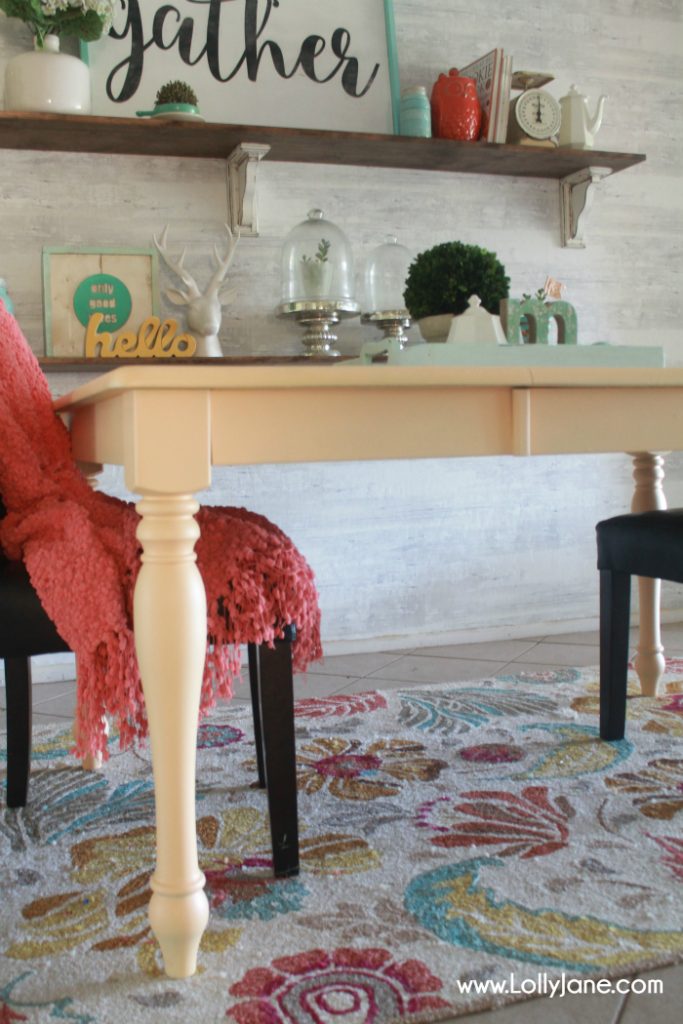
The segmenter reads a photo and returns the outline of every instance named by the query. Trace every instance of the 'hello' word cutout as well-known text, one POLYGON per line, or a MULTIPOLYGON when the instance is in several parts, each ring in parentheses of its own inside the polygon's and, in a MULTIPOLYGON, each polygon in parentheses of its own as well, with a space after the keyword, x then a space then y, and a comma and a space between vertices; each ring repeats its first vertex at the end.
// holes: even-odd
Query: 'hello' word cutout
POLYGON ((89 319, 86 332, 85 353, 86 357, 145 358, 187 358, 195 355, 197 344, 196 339, 188 334, 177 334, 178 325, 176 320, 170 319, 162 321, 156 316, 149 317, 144 320, 137 331, 121 331, 117 336, 105 331, 97 332, 104 318, 103 313, 95 313, 89 319))

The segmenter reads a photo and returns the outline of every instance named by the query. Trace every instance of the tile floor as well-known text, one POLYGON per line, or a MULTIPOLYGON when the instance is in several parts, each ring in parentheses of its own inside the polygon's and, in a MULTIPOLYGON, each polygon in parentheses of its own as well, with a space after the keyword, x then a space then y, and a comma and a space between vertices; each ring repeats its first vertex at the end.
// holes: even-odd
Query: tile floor
MULTIPOLYGON (((528 668, 597 665, 599 660, 598 633, 571 633, 563 635, 544 636, 451 646, 424 647, 384 653, 369 653, 328 657, 304 678, 295 679, 296 696, 324 696, 341 693, 443 682, 464 681, 528 668)), ((683 969, 683 965, 643 974, 642 979, 661 979, 663 994, 617 994, 567 995, 563 998, 538 998, 462 1018, 470 1024, 643 1024, 672 1024, 680 1020, 683 1000, 683 969)), ((75 699, 73 682, 39 684, 34 687, 34 722, 38 724, 72 718, 75 699)), ((683 623, 663 625, 662 630, 666 654, 683 658, 683 623)), ((524 978, 536 978, 537 971, 516 974, 518 986, 524 978)), ((247 686, 236 694, 237 700, 248 700, 247 686)), ((4 711, 4 689, 0 689, 0 703, 4 711)))

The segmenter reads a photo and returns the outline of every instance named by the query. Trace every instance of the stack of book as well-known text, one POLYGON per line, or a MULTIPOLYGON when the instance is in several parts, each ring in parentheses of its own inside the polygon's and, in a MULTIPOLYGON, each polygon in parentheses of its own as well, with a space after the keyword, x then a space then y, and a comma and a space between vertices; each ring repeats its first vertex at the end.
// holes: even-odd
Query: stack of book
POLYGON ((466 66, 459 68, 460 75, 473 78, 476 83, 477 91, 482 108, 482 122, 481 139, 491 142, 505 142, 508 124, 510 94, 512 79, 512 57, 505 54, 503 48, 497 48, 466 66))

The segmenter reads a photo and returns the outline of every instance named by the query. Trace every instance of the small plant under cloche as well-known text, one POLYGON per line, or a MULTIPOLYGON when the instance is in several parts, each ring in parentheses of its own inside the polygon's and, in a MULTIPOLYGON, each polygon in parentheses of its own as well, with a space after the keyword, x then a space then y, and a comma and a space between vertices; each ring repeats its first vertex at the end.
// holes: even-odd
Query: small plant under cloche
POLYGON ((315 260, 319 263, 324 263, 328 262, 328 254, 331 247, 331 242, 323 238, 319 242, 317 250, 313 258, 305 254, 301 258, 302 262, 307 263, 311 263, 315 260))
POLYGON ((167 104, 186 104, 194 106, 198 106, 198 101, 196 93, 188 83, 177 80, 166 83, 160 87, 157 93, 155 102, 156 106, 161 106, 167 104))
POLYGON ((406 306, 415 320, 441 314, 459 315, 467 309, 469 296, 478 295, 482 305, 490 314, 498 314, 500 301, 509 295, 509 279, 502 264, 494 253, 478 246, 454 241, 440 244, 419 254, 410 265, 404 295, 406 306))

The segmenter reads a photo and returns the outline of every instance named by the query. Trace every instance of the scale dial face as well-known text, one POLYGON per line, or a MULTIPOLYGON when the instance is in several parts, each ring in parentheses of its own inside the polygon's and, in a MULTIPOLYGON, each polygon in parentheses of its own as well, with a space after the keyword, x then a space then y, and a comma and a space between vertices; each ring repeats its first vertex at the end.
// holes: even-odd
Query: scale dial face
POLYGON ((560 127, 561 113, 558 101, 547 92, 541 89, 529 89, 517 98, 515 105, 515 118, 522 131, 531 138, 541 140, 549 139, 558 133, 560 127))

